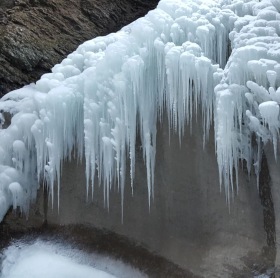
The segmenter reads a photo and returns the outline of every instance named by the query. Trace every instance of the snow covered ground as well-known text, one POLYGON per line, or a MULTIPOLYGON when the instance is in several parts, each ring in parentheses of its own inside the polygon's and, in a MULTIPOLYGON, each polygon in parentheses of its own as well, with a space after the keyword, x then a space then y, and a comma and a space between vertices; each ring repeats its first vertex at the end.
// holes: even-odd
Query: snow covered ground
POLYGON ((134 175, 136 135, 140 135, 144 159, 147 171, 148 202, 153 198, 157 122, 162 120, 163 113, 167 113, 170 129, 176 131, 181 139, 187 124, 191 125, 198 112, 202 114, 202 127, 204 131, 204 142, 208 139, 210 126, 214 120, 217 157, 221 182, 224 186, 228 202, 233 190, 233 179, 238 183, 238 165, 241 159, 246 159, 249 174, 253 163, 257 176, 260 169, 260 155, 263 144, 272 140, 276 154, 279 139, 280 65, 280 6, 278 0, 264 0, 260 2, 255 0, 216 0, 161 0, 157 8, 142 18, 125 27, 117 33, 87 41, 37 82, 5 95, 0 102, 1 119, 0 142, 0 221, 11 204, 14 208, 19 207, 28 214, 29 203, 34 200, 40 183, 45 179, 51 196, 55 194, 55 182, 58 182, 57 192, 59 196, 61 165, 64 159, 80 159, 84 156, 86 160, 87 196, 93 195, 97 171, 98 181, 104 185, 104 202, 109 207, 109 191, 113 183, 117 183, 123 200, 127 159, 129 160, 132 191, 134 175), (8 116, 12 115, 11 123, 7 128, 8 116))
POLYGON ((146 277, 145 275, 121 262, 95 254, 87 254, 66 244, 48 242, 37 239, 35 242, 29 243, 25 243, 20 241, 16 241, 5 250, 1 256, 2 266, 0 269, 0 274, 1 278, 85 278, 115 278, 119 277, 124 278, 136 277, 134 278, 146 277))

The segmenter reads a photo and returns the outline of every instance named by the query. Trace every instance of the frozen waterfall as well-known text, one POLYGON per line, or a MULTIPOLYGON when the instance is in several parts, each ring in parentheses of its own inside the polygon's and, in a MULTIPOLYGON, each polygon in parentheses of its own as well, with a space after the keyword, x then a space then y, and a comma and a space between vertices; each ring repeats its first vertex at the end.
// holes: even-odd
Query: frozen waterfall
POLYGON ((104 203, 109 207, 109 194, 112 184, 117 183, 123 201, 126 170, 130 172, 132 192, 134 175, 136 138, 140 138, 147 173, 148 203, 153 198, 157 123, 162 121, 163 114, 167 115, 170 130, 176 131, 180 139, 184 134, 186 123, 191 127, 194 118, 200 113, 202 122, 196 122, 203 127, 205 143, 209 135, 210 126, 214 121, 217 158, 221 185, 224 185, 227 201, 230 201, 235 182, 238 186, 238 175, 239 163, 246 160, 249 173, 253 164, 257 176, 260 170, 260 155, 263 145, 272 140, 276 154, 279 139, 280 67, 280 6, 277 0, 264 0, 260 2, 255 0, 161 0, 156 9, 116 33, 85 42, 59 64, 53 67, 52 72, 44 75, 36 83, 11 92, 3 97, 0 103, 0 221, 10 206, 18 207, 27 214, 30 202, 35 199, 39 186, 46 185, 53 200, 54 194, 59 196, 61 171, 63 160, 86 159, 87 197, 94 195, 95 181, 104 186, 104 203))

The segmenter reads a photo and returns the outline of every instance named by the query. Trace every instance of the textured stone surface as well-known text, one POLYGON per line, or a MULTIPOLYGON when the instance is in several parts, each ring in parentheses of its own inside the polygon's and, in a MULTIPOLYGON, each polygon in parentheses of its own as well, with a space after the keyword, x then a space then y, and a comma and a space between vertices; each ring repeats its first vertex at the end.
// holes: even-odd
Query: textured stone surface
POLYGON ((49 71, 51 67, 62 60, 66 55, 70 53, 82 42, 98 35, 104 35, 117 30, 139 17, 147 13, 147 11, 155 7, 158 1, 154 0, 150 1, 140 0, 116 0, 114 1, 106 0, 27 0, 0 0, 0 7, 0 96, 11 90, 35 81, 44 73, 49 71))

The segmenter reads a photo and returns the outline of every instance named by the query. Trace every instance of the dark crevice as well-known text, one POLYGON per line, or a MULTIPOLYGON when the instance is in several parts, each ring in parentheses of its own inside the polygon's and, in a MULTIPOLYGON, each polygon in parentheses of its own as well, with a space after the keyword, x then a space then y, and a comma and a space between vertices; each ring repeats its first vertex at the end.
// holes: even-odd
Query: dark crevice
MULTIPOLYGON (((263 249, 263 257, 265 261, 268 268, 275 268, 276 252, 276 234, 275 217, 275 213, 272 195, 271 188, 271 180, 266 156, 263 152, 261 162, 261 169, 259 179, 259 195, 263 209, 264 229, 266 233, 266 237, 267 245, 263 249)), ((271 274, 271 277, 275 277, 274 274, 271 274)))

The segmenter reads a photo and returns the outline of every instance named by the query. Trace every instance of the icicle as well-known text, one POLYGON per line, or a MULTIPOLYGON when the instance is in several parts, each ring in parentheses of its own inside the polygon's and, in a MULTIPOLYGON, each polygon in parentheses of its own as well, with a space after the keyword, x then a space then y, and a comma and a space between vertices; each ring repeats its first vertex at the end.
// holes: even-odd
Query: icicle
MULTIPOLYGON (((246 160, 248 171, 255 156, 252 146, 252 134, 256 134, 258 141, 265 143, 272 140, 276 156, 279 137, 280 67, 279 9, 275 1, 247 1, 161 0, 156 9, 116 33, 85 42, 59 64, 54 66, 51 73, 45 74, 34 84, 9 93, 0 102, 0 127, 4 127, 4 113, 11 114, 11 125, 0 131, 0 220, 10 205, 19 206, 27 213, 29 204, 35 197, 39 182, 46 182, 52 201, 57 193, 59 206, 60 182, 63 160, 80 159, 85 155, 86 199, 93 198, 95 182, 104 186, 104 206, 108 208, 111 186, 116 183, 121 196, 122 220, 127 159, 129 159, 132 194, 136 159, 136 137, 139 136, 147 173, 147 185, 149 208, 154 197, 154 180, 157 126, 166 111, 170 130, 178 133, 180 144, 187 123, 192 129, 192 124, 202 124, 204 145, 208 138, 210 126, 214 115, 216 148, 221 184, 225 184, 226 200, 230 203, 235 182, 238 190, 238 169, 240 161, 246 160), (195 123, 198 113, 201 113, 202 123, 195 123), (232 53, 227 63, 230 50, 229 38, 231 42, 232 53)), ((256 173, 259 168, 258 162, 254 160, 256 173)))

